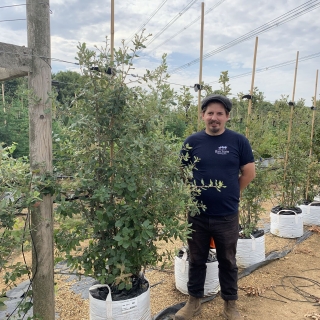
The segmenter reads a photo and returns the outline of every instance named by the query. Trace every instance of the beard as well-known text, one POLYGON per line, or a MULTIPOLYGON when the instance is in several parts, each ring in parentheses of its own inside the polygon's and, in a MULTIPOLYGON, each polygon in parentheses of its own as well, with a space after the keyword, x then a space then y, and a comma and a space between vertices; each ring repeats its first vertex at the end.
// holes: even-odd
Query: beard
POLYGON ((221 129, 221 124, 220 122, 212 121, 211 123, 210 121, 210 131, 214 133, 216 133, 220 131, 221 129), (217 127, 212 127, 211 125, 213 124, 217 124, 219 126, 217 127))
POLYGON ((223 129, 221 123, 216 121, 211 121, 209 124, 208 128, 209 132, 210 132, 214 135, 219 134, 221 132, 222 134, 223 129), (213 127, 212 127, 213 124, 217 124, 219 126, 213 127))

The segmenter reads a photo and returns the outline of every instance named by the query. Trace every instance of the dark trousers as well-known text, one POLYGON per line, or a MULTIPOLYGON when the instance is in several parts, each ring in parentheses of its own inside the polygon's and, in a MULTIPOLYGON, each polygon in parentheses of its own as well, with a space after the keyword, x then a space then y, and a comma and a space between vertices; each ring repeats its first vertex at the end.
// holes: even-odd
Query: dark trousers
POLYGON ((224 217, 218 217, 202 215, 198 215, 194 217, 188 216, 189 223, 192 223, 191 229, 193 230, 190 239, 188 239, 188 244, 190 253, 189 266, 189 274, 188 289, 189 295, 196 297, 203 297, 204 293, 204 286, 206 275, 206 263, 210 247, 210 238, 213 237, 215 243, 219 268, 219 278, 221 290, 221 297, 225 300, 238 300, 237 290, 238 291, 237 281, 238 279, 238 268, 236 264, 236 250, 239 233, 239 218, 237 213, 232 215, 224 217))

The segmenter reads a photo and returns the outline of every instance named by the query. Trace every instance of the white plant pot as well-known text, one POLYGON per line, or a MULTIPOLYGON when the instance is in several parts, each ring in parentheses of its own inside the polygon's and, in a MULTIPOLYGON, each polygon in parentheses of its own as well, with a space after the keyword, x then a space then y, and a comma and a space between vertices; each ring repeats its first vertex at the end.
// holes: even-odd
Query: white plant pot
POLYGON ((314 197, 314 201, 315 201, 319 202, 320 200, 320 194, 319 194, 314 197))
POLYGON ((275 163, 275 159, 272 157, 270 158, 262 158, 262 160, 260 166, 263 167, 267 167, 271 166, 275 163))
POLYGON ((109 285, 98 284, 89 288, 89 309, 90 320, 126 320, 130 319, 141 320, 151 320, 150 295, 150 285, 147 291, 134 298, 129 299, 120 301, 112 301, 111 293, 109 285), (105 301, 96 299, 91 295, 90 290, 97 289, 95 288, 108 287, 109 293, 105 301))
POLYGON ((261 262, 265 260, 265 235, 263 235, 255 239, 252 235, 250 239, 243 239, 239 238, 238 240, 237 247, 237 252, 236 257, 237 261, 237 265, 242 268, 245 268, 257 263, 261 262))
POLYGON ((320 225, 320 206, 314 206, 311 204, 319 203, 318 200, 317 202, 313 202, 308 205, 302 205, 298 206, 302 209, 303 223, 306 225, 320 225))
MULTIPOLYGON (((182 258, 176 256, 175 259, 174 269, 175 275, 175 283, 177 290, 184 294, 188 294, 187 283, 189 279, 189 262, 187 259, 187 252, 185 252, 182 258)), ((209 262, 205 265, 207 265, 207 270, 205 282, 204 287, 204 296, 211 296, 216 294, 220 291, 220 287, 218 275, 218 261, 213 262, 209 262)))
POLYGON ((260 166, 263 167, 268 167, 269 165, 269 159, 263 159, 261 162, 260 166))
POLYGON ((280 237, 287 238, 297 238, 303 236, 303 218, 302 214, 298 214, 291 210, 281 210, 277 213, 270 212, 270 232, 275 235, 280 237), (291 212, 295 214, 290 215, 280 214, 283 212, 291 212))

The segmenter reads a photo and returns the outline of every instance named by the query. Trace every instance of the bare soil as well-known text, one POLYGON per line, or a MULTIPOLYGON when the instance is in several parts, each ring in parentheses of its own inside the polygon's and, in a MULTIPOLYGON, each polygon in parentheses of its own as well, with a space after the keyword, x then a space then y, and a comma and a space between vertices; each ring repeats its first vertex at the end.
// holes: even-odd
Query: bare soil
MULTIPOLYGON (((239 298, 238 305, 244 320, 286 320, 320 319, 320 227, 314 227, 313 235, 298 245, 295 239, 285 239, 266 233, 266 254, 275 251, 292 250, 288 255, 254 271, 249 275, 239 280, 239 298)), ((147 269, 146 274, 151 286, 151 304, 152 316, 168 307, 187 300, 187 296, 181 293, 175 288, 173 260, 171 264, 163 272, 158 269, 147 269)), ((89 302, 71 291, 70 287, 74 282, 67 282, 68 276, 56 274, 55 278, 56 286, 56 310, 59 314, 61 320, 89 320, 89 302)), ((222 299, 218 296, 212 300, 202 304, 202 313, 193 319, 202 320, 224 319, 222 315, 223 303, 222 299)), ((178 241, 173 241, 169 243, 159 243, 159 250, 167 249, 173 251, 178 250, 183 244, 178 241)), ((265 222, 269 221, 269 209, 273 205, 269 202, 266 206, 267 212, 262 218, 265 222)), ((30 253, 26 253, 27 262, 31 264, 30 253)), ((0 290, 4 288, 4 283, 0 283, 0 290)), ((23 257, 17 257, 17 261, 23 257)), ((305 230, 311 228, 306 226, 305 230)))

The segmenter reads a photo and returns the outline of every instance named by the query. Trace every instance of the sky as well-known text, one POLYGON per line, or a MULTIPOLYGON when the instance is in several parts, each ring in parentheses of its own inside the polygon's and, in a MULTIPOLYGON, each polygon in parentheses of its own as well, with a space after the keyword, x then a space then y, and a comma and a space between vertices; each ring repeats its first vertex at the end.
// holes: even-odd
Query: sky
MULTIPOLYGON (((311 100, 315 93, 316 79, 316 72, 320 67, 320 0, 208 0, 204 2, 204 28, 202 81, 212 85, 214 90, 220 88, 219 79, 221 71, 228 71, 230 79, 231 93, 235 95, 240 92, 248 93, 251 87, 255 42, 258 38, 254 84, 264 95, 266 100, 272 102, 284 95, 289 96, 289 101, 293 98, 294 80, 297 52, 299 52, 299 59, 294 97, 294 101, 305 98, 307 107, 312 105, 311 100)), ((163 54, 167 53, 168 70, 171 76, 168 82, 175 83, 171 86, 179 92, 183 84, 192 87, 199 82, 199 69, 201 22, 201 0, 176 0, 172 1, 160 0, 115 0, 115 47, 119 49, 124 38, 127 42, 133 34, 143 27, 145 34, 153 34, 148 38, 147 47, 140 53, 140 57, 136 60, 134 74, 143 75, 146 69, 152 70, 159 65, 163 54)), ((70 62, 52 61, 52 72, 71 70, 79 71, 75 58, 77 54, 77 44, 85 42, 91 48, 105 46, 106 35, 110 40, 111 0, 50 0, 51 57, 70 62)), ((26 19, 26 10, 25 1, 17 0, 0 0, 0 42, 27 46, 27 21, 15 19, 26 19)), ((317 91, 317 100, 320 99, 320 87, 317 91)), ((191 89, 195 98, 198 94, 191 89)))

